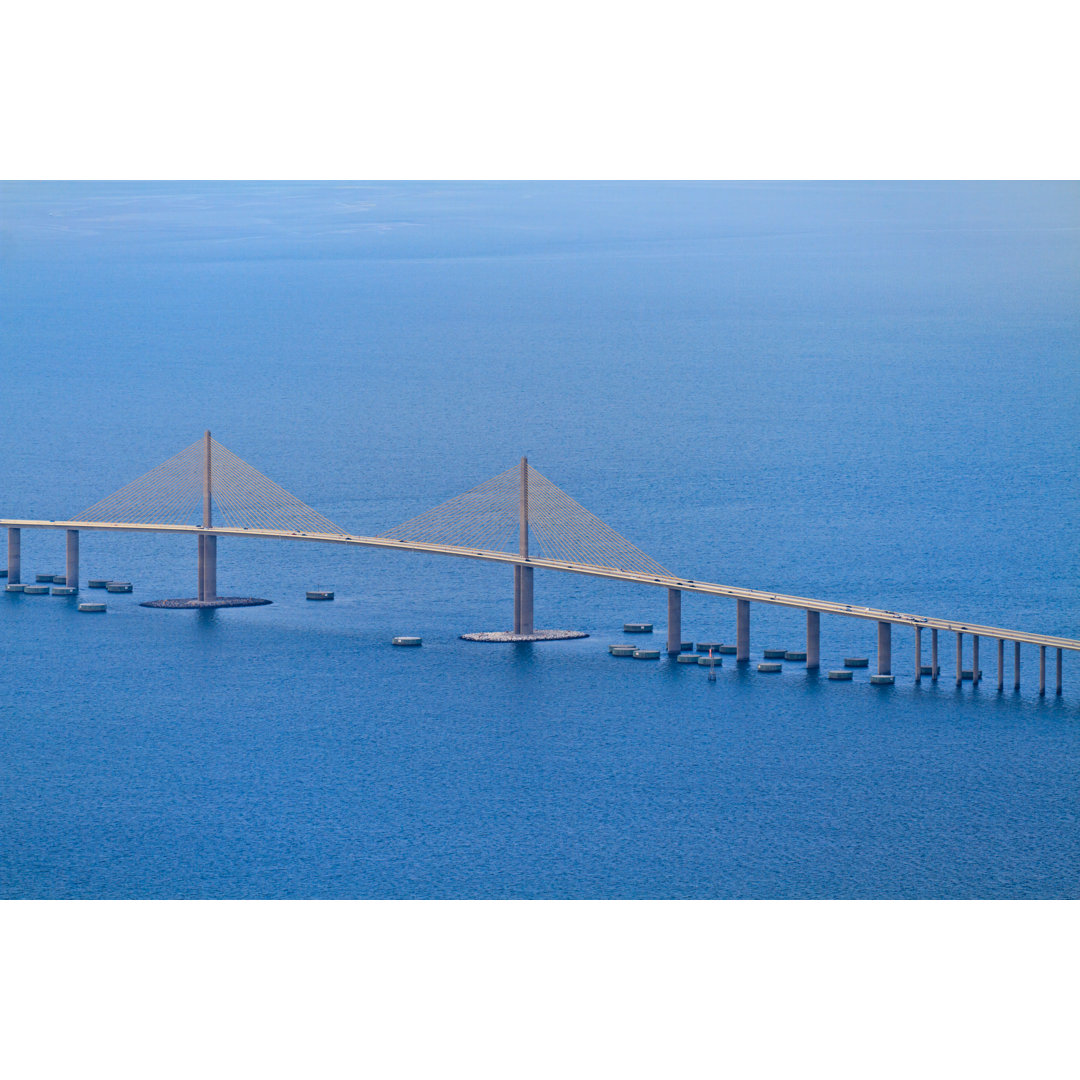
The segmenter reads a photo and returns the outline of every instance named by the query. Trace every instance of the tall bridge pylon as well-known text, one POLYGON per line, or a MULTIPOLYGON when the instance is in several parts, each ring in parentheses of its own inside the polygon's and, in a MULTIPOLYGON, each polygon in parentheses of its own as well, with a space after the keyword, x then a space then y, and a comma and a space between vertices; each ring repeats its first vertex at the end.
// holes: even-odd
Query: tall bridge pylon
MULTIPOLYGON (((446 545, 465 549, 514 552, 528 560, 530 551, 544 559, 669 578, 671 573, 535 470, 523 456, 519 464, 419 516, 379 535, 390 539, 446 545)), ((527 636, 534 633, 532 565, 514 565, 514 633, 527 636)))
MULTIPOLYGON (((210 531, 215 523, 234 529, 346 535, 345 531, 300 500, 223 446, 206 431, 203 437, 147 473, 85 510, 77 519, 84 522, 168 525, 195 525, 210 531)), ((217 536, 209 532, 198 535, 198 600, 209 601, 217 598, 217 536)))

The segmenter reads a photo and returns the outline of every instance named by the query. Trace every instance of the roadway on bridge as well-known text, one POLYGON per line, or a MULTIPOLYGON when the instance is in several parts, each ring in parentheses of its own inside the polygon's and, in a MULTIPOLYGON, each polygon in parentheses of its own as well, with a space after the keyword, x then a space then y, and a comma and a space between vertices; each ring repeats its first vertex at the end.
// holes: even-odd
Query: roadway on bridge
POLYGON ((331 533, 316 533, 237 527, 218 527, 100 522, 0 519, 0 527, 128 531, 276 539, 407 550, 516 565, 522 565, 659 587, 896 624, 955 632, 1080 652, 1080 640, 987 626, 957 620, 937 618, 706 582, 670 575, 656 575, 615 568, 535 557, 526 558, 513 553, 418 541, 331 533))

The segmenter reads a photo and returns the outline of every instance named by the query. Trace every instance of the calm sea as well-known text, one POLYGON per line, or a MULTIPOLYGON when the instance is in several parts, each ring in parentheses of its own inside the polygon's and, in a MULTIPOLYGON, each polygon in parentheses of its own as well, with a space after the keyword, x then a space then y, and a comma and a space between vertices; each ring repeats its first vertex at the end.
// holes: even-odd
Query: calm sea
MULTIPOLYGON (((0 189, 0 517, 67 519, 211 430, 219 441, 348 530, 378 534, 528 457, 538 470, 672 571, 702 579, 1080 638, 1080 186, 1045 184, 347 184, 10 184, 0 189)), ((537 625, 588 631, 586 640, 513 647, 462 642, 459 633, 510 628, 511 569, 410 553, 249 540, 219 541, 219 592, 272 598, 271 607, 203 613, 142 609, 138 601, 195 594, 195 539, 84 532, 81 574, 133 580, 132 596, 110 596, 107 616, 81 616, 67 599, 0 595, 0 895, 7 897, 791 897, 1080 897, 1080 655, 1065 654, 1064 695, 1037 696, 1037 649, 1024 649, 1022 692, 997 694, 994 643, 983 641, 981 687, 953 686, 954 639, 942 635, 943 680, 914 684, 912 633, 893 633, 895 687, 834 683, 789 663, 778 677, 725 665, 712 685, 698 668, 609 658, 625 620, 666 621, 663 591, 537 571, 537 625), (423 635, 421 650, 391 648, 394 634, 423 635), (334 588, 334 603, 305 602, 313 587, 334 588)), ((875 651, 875 624, 822 616, 822 669, 875 651)), ((734 601, 684 596, 685 638, 733 640, 734 601)), ((754 606, 751 649, 804 647, 802 613, 754 606)), ((23 532, 23 575, 63 571, 63 533, 23 532)))

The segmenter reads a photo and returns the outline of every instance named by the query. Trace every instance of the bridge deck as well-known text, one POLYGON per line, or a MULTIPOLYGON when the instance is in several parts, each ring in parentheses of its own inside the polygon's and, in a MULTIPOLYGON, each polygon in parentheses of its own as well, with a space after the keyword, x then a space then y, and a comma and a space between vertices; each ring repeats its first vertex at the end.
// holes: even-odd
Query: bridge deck
POLYGON ((525 559, 517 554, 412 541, 342 534, 293 532, 259 529, 123 523, 0 519, 0 527, 128 531, 282 539, 409 550, 511 564, 516 564, 719 596, 897 624, 956 632, 1080 652, 1080 640, 980 625, 964 621, 929 617, 706 582, 675 576, 658 576, 585 564, 536 558, 525 559))

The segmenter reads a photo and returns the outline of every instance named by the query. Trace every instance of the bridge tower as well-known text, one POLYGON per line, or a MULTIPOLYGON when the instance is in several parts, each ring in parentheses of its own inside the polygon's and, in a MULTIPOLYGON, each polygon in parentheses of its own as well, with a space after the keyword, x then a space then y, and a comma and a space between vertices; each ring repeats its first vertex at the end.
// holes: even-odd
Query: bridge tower
MULTIPOLYGON (((197 598, 201 601, 217 599, 217 582, 216 571, 217 567, 216 536, 200 534, 198 538, 198 583, 197 598)), ((211 492, 212 475, 211 452, 211 432, 207 430, 204 436, 203 503, 203 514, 202 527, 208 530, 211 526, 212 501, 211 492)))
MULTIPOLYGON (((514 565, 514 617, 513 632, 517 635, 532 635, 534 631, 533 598, 533 566, 514 565)), ((519 536, 519 555, 528 560, 529 525, 528 518, 528 467, 527 458, 523 456, 520 463, 519 536)))

